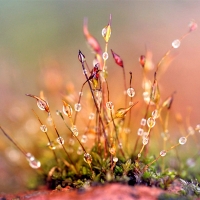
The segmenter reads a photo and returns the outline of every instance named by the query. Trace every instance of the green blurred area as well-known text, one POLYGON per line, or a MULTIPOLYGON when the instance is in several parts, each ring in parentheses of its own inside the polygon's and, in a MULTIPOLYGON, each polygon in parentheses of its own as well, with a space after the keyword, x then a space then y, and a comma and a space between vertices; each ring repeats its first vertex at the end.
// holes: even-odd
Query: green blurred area
MULTIPOLYGON (((146 47, 153 52, 153 60, 156 65, 170 47, 173 40, 179 38, 188 31, 188 25, 191 19, 200 22, 200 1, 194 1, 116 1, 96 0, 52 1, 44 0, 38 1, 0 0, 0 114, 1 125, 5 127, 16 140, 33 151, 35 146, 31 139, 37 140, 37 135, 26 134, 28 120, 34 118, 30 108, 35 108, 35 102, 25 97, 24 93, 31 93, 37 95, 43 90, 55 108, 62 105, 60 93, 65 93, 66 85, 73 81, 77 94, 84 80, 80 64, 77 58, 78 50, 83 52, 91 67, 94 56, 86 44, 82 30, 84 17, 88 18, 89 31, 97 38, 103 49, 104 43, 101 33, 102 28, 107 25, 110 13, 112 16, 112 34, 108 46, 121 56, 124 60, 127 76, 129 71, 133 71, 133 86, 136 91, 136 98, 141 99, 141 87, 142 71, 138 61, 139 56, 145 53, 146 47), (61 81, 54 77, 55 73, 61 81)), ((191 125, 195 126, 199 121, 200 115, 198 111, 200 96, 198 92, 200 88, 199 75, 200 32, 198 28, 183 41, 174 61, 164 75, 160 79, 161 92, 164 99, 176 90, 177 92, 173 106, 172 114, 179 112, 185 117, 187 112, 186 106, 191 106, 193 110, 191 117, 191 125)), ((24 173, 20 173, 21 180, 19 184, 15 174, 22 170, 20 164, 14 165, 8 158, 4 158, 3 150, 0 157, 1 173, 0 171, 0 180, 5 179, 4 183, 0 181, 0 192, 16 191, 25 187, 26 177, 24 173)), ((115 104, 120 103, 123 89, 121 69, 114 64, 109 50, 108 70, 109 74, 108 80, 111 92, 111 98, 115 104)), ((3 149, 10 145, 9 141, 0 135, 3 142, 0 146, 3 149)), ((24 172, 31 173, 26 165, 24 172)), ((136 113, 139 114, 139 108, 136 113)))

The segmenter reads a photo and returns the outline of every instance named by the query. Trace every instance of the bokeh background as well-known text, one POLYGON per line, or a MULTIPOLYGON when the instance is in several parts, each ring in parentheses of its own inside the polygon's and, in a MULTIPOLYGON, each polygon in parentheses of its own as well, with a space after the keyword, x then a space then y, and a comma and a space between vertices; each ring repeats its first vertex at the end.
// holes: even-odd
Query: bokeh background
MULTIPOLYGON (((152 54, 152 60, 155 66, 171 46, 172 41, 179 38, 188 31, 188 24, 193 19, 200 24, 200 1, 186 1, 178 0, 170 1, 138 0, 108 1, 102 0, 86 1, 70 0, 60 1, 35 0, 30 1, 0 0, 0 125, 6 129, 11 136, 25 148, 32 152, 39 151, 36 143, 40 142, 39 126, 31 110, 36 107, 35 102, 24 95, 28 93, 38 95, 42 89, 49 102, 55 109, 62 106, 62 95, 70 91, 79 91, 84 79, 77 56, 79 49, 84 53, 91 67, 94 56, 87 46, 82 32, 83 20, 87 16, 90 33, 97 38, 103 49, 104 43, 101 33, 102 28, 107 25, 110 13, 112 16, 112 33, 109 43, 109 49, 111 48, 123 58, 127 75, 130 70, 133 74, 133 86, 136 91, 136 99, 141 99, 142 93, 141 89, 142 69, 138 62, 139 56, 146 53, 147 48, 152 54)), ((191 125, 194 126, 200 122, 199 104, 200 98, 200 83, 199 79, 200 71, 200 30, 196 29, 181 44, 180 48, 172 52, 173 60, 165 72, 159 78, 162 100, 170 95, 173 91, 177 91, 172 110, 172 118, 178 113, 184 117, 188 117, 188 107, 192 108, 191 119, 191 125)), ((11 143, 0 133, 0 192, 12 192, 24 189, 27 183, 28 174, 34 174, 33 170, 29 171, 29 167, 21 154, 16 152, 11 143)), ((110 58, 107 63, 109 75, 109 84, 111 88, 111 98, 115 104, 120 103, 123 89, 123 80, 122 71, 114 62, 109 51, 110 58)), ((178 134, 177 129, 172 127, 170 131, 174 134, 178 134)))

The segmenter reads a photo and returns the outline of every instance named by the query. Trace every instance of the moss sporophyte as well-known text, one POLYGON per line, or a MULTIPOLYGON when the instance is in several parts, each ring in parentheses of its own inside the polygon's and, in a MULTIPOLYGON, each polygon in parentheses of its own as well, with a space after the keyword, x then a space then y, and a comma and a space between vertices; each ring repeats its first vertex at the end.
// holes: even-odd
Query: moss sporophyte
MULTIPOLYGON (((162 95, 159 88, 159 82, 157 78, 161 67, 172 51, 176 50, 191 32, 197 28, 197 24, 193 20, 189 26, 189 30, 181 37, 173 41, 170 49, 167 51, 154 68, 151 60, 145 55, 139 56, 139 64, 143 73, 142 80, 142 100, 136 97, 137 90, 133 86, 132 80, 133 76, 132 72, 126 73, 124 63, 122 59, 114 50, 108 51, 108 45, 111 34, 111 14, 108 25, 103 28, 102 35, 105 42, 105 47, 103 51, 98 42, 88 31, 87 19, 84 20, 83 31, 85 38, 94 53, 93 68, 88 64, 86 56, 79 49, 78 54, 78 59, 85 79, 78 94, 78 98, 69 100, 65 95, 61 101, 63 104, 62 111, 58 110, 55 112, 65 125, 65 131, 58 131, 52 112, 51 106, 42 93, 38 96, 30 94, 26 95, 35 99, 39 109, 38 114, 34 110, 33 112, 39 123, 38 128, 46 135, 47 141, 47 145, 39 148, 48 148, 52 153, 52 157, 47 158, 52 162, 45 163, 41 162, 30 153, 22 148, 15 139, 11 138, 1 125, 0 130, 25 157, 33 169, 40 171, 40 174, 50 188, 56 188, 59 184, 63 187, 70 186, 77 188, 82 187, 86 181, 90 183, 95 182, 105 183, 108 182, 127 182, 131 184, 138 184, 155 185, 166 189, 173 180, 177 177, 182 177, 181 171, 184 166, 182 165, 173 170, 164 158, 171 152, 175 152, 175 156, 179 161, 179 156, 176 150, 183 147, 191 137, 196 138, 196 132, 200 132, 200 125, 193 127, 189 125, 185 135, 181 135, 177 141, 171 141, 169 127, 169 114, 174 100, 175 92, 172 92, 163 102, 161 99, 162 95), (114 58, 113 67, 119 66, 122 70, 124 100, 119 107, 111 100, 109 88, 107 60, 109 59, 109 53, 114 58), (152 156, 150 149, 153 140, 151 136, 157 132, 163 142, 152 156), (135 119, 134 109, 143 100, 142 117, 139 124, 131 125, 135 119), (40 117, 40 112, 44 112, 50 124, 45 124, 40 117), (78 122, 82 119, 81 113, 84 114, 84 121, 86 129, 80 126, 78 122), (153 81, 149 80, 147 74, 154 69, 153 81), (84 101, 90 101, 89 108, 84 109, 84 101), (48 133, 49 126, 53 127, 54 131, 54 135, 48 133), (135 137, 130 137, 131 133, 135 137)), ((194 167, 197 157, 190 158, 194 167)))

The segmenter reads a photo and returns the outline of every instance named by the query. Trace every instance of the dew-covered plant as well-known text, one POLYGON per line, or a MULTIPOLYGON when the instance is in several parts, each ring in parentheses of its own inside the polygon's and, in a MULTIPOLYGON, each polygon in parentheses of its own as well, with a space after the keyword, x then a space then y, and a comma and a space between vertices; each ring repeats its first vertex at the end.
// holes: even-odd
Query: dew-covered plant
MULTIPOLYGON (((150 70, 153 70, 151 59, 146 55, 140 55, 139 60, 143 74, 142 81, 142 100, 144 104, 142 110, 143 116, 140 123, 135 127, 131 126, 136 117, 132 112, 141 100, 134 97, 137 91, 133 88, 132 84, 133 73, 129 71, 129 77, 126 73, 125 66, 121 57, 113 50, 110 52, 116 64, 122 69, 124 90, 122 93, 124 100, 119 107, 115 105, 110 97, 109 83, 108 78, 109 77, 107 63, 109 57, 108 44, 111 34, 111 15, 108 25, 103 28, 102 35, 105 42, 105 47, 103 52, 97 40, 88 32, 87 20, 84 19, 83 32, 88 43, 94 53, 94 59, 92 68, 87 62, 86 56, 79 49, 78 56, 80 67, 85 77, 85 81, 81 85, 79 95, 75 100, 70 98, 66 95, 60 100, 63 104, 61 110, 52 110, 47 100, 41 92, 39 96, 28 94, 26 95, 36 100, 38 108, 46 114, 49 124, 44 123, 40 117, 41 112, 36 112, 34 107, 33 113, 39 123, 38 128, 44 133, 47 140, 47 145, 40 148, 48 148, 52 153, 52 157, 49 157, 40 162, 29 152, 24 150, 17 142, 12 139, 4 129, 0 127, 2 132, 25 157, 32 168, 38 170, 40 178, 51 188, 70 186, 77 188, 84 187, 95 182, 103 183, 112 182, 125 182, 131 185, 138 184, 152 185, 167 189, 176 177, 181 177, 180 168, 173 169, 164 161, 164 157, 172 151, 176 152, 177 159, 180 159, 176 151, 177 147, 185 145, 190 136, 196 138, 195 133, 200 131, 200 125, 193 126, 189 125, 185 135, 181 135, 177 142, 172 140, 168 129, 169 119, 169 115, 175 94, 174 90, 163 102, 161 99, 162 95, 159 89, 158 74, 163 64, 173 50, 177 49, 186 37, 197 28, 197 24, 193 21, 190 23, 188 32, 178 39, 174 40, 171 47, 156 65, 152 81, 149 80, 147 75, 150 70), (156 132, 160 135, 163 141, 162 145, 153 155, 149 149, 153 142, 150 136, 156 132), (56 112, 57 116, 64 124, 66 129, 59 132, 57 127, 51 112, 56 112), (84 110, 84 129, 77 123, 83 119, 81 113, 85 101, 89 102, 89 108, 84 110), (49 126, 54 128, 54 137, 48 133, 49 126), (127 136, 131 134, 135 136, 131 138, 127 136), (86 114, 86 110, 93 111, 86 114)), ((192 188, 199 193, 199 189, 197 186, 192 188)), ((195 165, 194 158, 189 158, 191 162, 195 165)), ((46 155, 40 155, 42 158, 46 155)))

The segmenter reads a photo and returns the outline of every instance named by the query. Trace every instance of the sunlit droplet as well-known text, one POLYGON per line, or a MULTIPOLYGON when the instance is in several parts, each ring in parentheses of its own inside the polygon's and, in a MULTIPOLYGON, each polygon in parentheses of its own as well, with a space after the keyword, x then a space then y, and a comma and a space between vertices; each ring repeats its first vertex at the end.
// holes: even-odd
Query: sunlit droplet
POLYGON ((83 74, 86 75, 87 75, 87 69, 83 69, 83 74))
POLYGON ((95 114, 94 113, 90 113, 89 118, 89 120, 93 120, 95 116, 95 114))
POLYGON ((120 141, 118 145, 119 149, 122 149, 123 146, 121 142, 120 141))
POLYGON ((179 144, 183 145, 187 142, 187 138, 185 137, 181 137, 179 140, 179 144))
POLYGON ((77 154, 80 155, 84 154, 83 153, 83 151, 82 147, 79 146, 77 150, 77 154))
POLYGON ((70 138, 68 142, 69 144, 70 145, 72 146, 76 143, 75 142, 73 138, 70 138))
POLYGON ((142 140, 143 145, 147 145, 149 140, 147 137, 143 137, 143 142, 142 140))
POLYGON ((74 136, 75 135, 77 137, 79 133, 77 128, 74 124, 71 128, 71 130, 74 136))
POLYGON ((117 157, 113 157, 113 162, 116 162, 114 163, 118 162, 118 158, 117 157))
POLYGON ((41 125, 40 128, 42 132, 47 132, 47 130, 48 130, 46 125, 41 125))
POLYGON ((30 161, 28 162, 35 160, 35 158, 32 154, 28 152, 27 154, 26 152, 26 157, 27 161, 30 161))
POLYGON ((108 58, 108 53, 106 52, 104 52, 102 56, 103 60, 107 60, 108 58))
POLYGON ((181 43, 180 40, 177 39, 173 41, 172 44, 173 49, 174 48, 178 48, 179 47, 181 43))
POLYGON ((140 125, 141 123, 141 126, 145 126, 146 124, 146 119, 142 118, 141 121, 140 125))
POLYGON ((134 97, 135 95, 135 90, 132 88, 128 88, 127 91, 127 95, 130 97, 134 97))
POLYGON ((145 131, 141 128, 139 128, 137 134, 140 136, 142 136, 144 132, 145 131))
POLYGON ((197 23, 194 23, 196 22, 192 20, 189 24, 189 32, 193 31, 198 27, 197 23))
POLYGON ((148 117, 147 124, 149 128, 153 128, 155 126, 155 122, 156 123, 154 118, 150 117, 149 119, 148 117))
POLYGON ((40 110, 44 111, 45 109, 45 105, 39 100, 37 100, 37 105, 40 110))
POLYGON ((105 103, 107 104, 106 105, 107 109, 112 110, 114 109, 114 104, 110 101, 105 103))
POLYGON ((56 147, 53 141, 51 141, 47 143, 47 145, 51 150, 55 150, 56 148, 56 147))
POLYGON ((84 161, 90 165, 92 161, 92 156, 88 153, 84 153, 84 161))
POLYGON ((29 160, 29 164, 31 168, 36 169, 40 168, 41 166, 41 165, 40 161, 39 161, 35 159, 30 161, 29 160))
POLYGON ((74 108, 76 112, 80 112, 81 108, 81 104, 80 103, 76 103, 74 106, 74 108))
POLYGON ((62 137, 58 137, 56 140, 59 145, 63 145, 64 143, 64 139, 62 137))
POLYGON ((165 150, 161 150, 163 151, 160 151, 160 156, 164 157, 167 153, 165 150))
POLYGON ((139 159, 141 157, 141 153, 139 153, 138 156, 139 159))
POLYGON ((82 135, 81 141, 82 143, 86 143, 88 139, 87 135, 82 135))
POLYGON ((157 119, 160 115, 158 110, 157 109, 152 112, 152 117, 155 119, 157 119))

